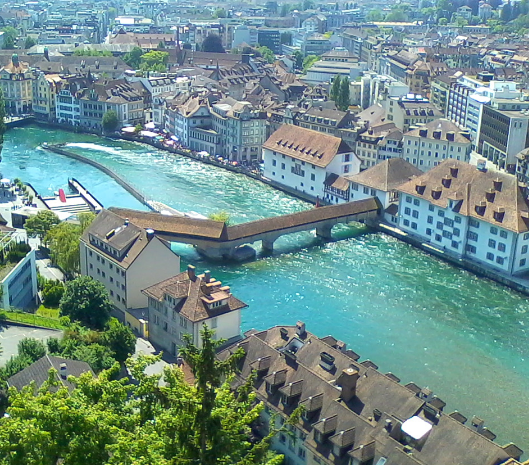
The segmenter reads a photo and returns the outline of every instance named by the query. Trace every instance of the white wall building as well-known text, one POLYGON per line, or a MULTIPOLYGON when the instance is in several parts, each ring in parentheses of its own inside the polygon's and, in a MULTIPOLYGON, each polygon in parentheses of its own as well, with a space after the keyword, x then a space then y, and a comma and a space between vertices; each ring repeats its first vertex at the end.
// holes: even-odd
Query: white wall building
POLYGON ((189 334, 197 345, 201 347, 201 337, 200 332, 205 325, 214 330, 216 339, 225 339, 229 341, 234 341, 240 338, 241 310, 247 305, 232 295, 228 286, 222 286, 221 282, 212 278, 209 271, 197 276, 193 266, 189 266, 186 271, 147 288, 142 291, 148 299, 149 313, 149 338, 152 343, 168 351, 175 357, 178 353, 178 348, 184 345, 184 335, 189 334))
POLYGON ((401 229, 443 251, 478 263, 483 267, 497 270, 511 276, 529 270, 529 207, 516 177, 508 174, 484 170, 460 161, 447 160, 419 177, 415 178, 399 187, 400 197, 399 203, 398 224, 401 229))
POLYGON ((81 274, 89 276, 105 285, 111 300, 115 307, 123 312, 127 322, 136 329, 134 319, 127 314, 128 310, 147 308, 147 298, 141 291, 145 288, 170 277, 180 270, 180 258, 171 251, 169 244, 155 236, 153 230, 146 230, 135 225, 115 213, 104 209, 94 220, 81 239, 80 252, 81 274))
POLYGON ((384 220, 389 223, 396 224, 397 220, 398 202, 399 196, 398 187, 407 182, 414 177, 423 174, 420 170, 408 162, 400 158, 390 158, 357 174, 346 177, 350 184, 350 201, 361 200, 372 197, 377 197, 383 207, 384 213, 384 220))
POLYGON ((424 172, 438 165, 445 159, 452 159, 464 161, 468 161, 470 156, 471 148, 470 134, 466 131, 462 131, 453 123, 446 119, 437 119, 423 126, 409 131, 403 135, 402 146, 402 157, 424 172))
MULTIPOLYGON (((325 199, 325 185, 327 178, 331 175, 343 176, 347 174, 354 174, 360 172, 360 160, 346 143, 341 138, 292 125, 283 125, 269 137, 263 146, 264 176, 279 184, 308 195, 312 198, 325 199)), ((339 203, 340 199, 329 200, 333 203, 339 203)))

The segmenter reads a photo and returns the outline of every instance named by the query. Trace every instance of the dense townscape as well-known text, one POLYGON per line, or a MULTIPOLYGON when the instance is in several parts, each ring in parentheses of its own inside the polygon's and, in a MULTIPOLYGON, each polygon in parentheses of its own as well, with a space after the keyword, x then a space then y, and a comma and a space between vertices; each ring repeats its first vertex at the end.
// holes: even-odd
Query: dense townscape
MULTIPOLYGON (((529 6, 528 0, 446 0, 299 2, 225 2, 93 0, 37 2, 4 1, 0 8, 0 139, 10 130, 20 139, 32 127, 45 128, 51 139, 38 141, 40 153, 88 165, 112 180, 145 208, 100 202, 93 186, 69 176, 69 191, 38 192, 31 177, 10 179, 0 163, 0 344, 0 464, 144 464, 529 465, 523 449, 529 445, 500 442, 482 418, 455 411, 434 390, 385 371, 338 337, 322 334, 311 323, 312 306, 301 321, 275 321, 273 327, 242 330, 245 312, 266 312, 211 274, 207 263, 234 266, 275 255, 282 236, 310 231, 321 243, 347 238, 332 231, 359 223, 443 261, 454 274, 461 269, 525 295, 529 294, 529 6), (146 196, 137 183, 81 150, 90 143, 71 144, 50 136, 61 131, 149 147, 173 161, 184 156, 211 170, 224 170, 270 187, 285 197, 304 200, 302 209, 240 222, 221 209, 208 216, 146 196), (185 263, 179 251, 183 243, 200 257, 195 265, 185 263)), ((322 267, 321 284, 332 278, 322 267)), ((493 374, 482 383, 499 382, 493 374)))

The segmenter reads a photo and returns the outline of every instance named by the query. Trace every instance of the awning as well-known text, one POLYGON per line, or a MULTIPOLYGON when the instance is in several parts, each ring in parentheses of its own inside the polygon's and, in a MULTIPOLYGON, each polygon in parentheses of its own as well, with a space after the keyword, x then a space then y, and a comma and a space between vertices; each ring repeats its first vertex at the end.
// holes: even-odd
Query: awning
POLYGON ((172 135, 171 138, 171 139, 175 141, 179 141, 179 138, 176 136, 172 135))
POLYGON ((122 128, 122 132, 129 133, 134 133, 135 131, 135 127, 129 126, 131 127, 126 127, 122 128))
POLYGON ((154 122, 150 122, 145 125, 146 130, 147 129, 153 129, 155 128, 155 124, 154 122))
POLYGON ((140 135, 144 137, 153 138, 158 136, 159 135, 155 133, 150 131, 142 131, 141 130, 140 135))

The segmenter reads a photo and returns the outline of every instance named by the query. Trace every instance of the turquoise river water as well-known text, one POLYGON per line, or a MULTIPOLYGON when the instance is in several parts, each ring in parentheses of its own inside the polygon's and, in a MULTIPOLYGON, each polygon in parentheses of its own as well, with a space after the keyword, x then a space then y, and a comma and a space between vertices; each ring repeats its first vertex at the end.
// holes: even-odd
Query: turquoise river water
MULTIPOLYGON (((422 386, 427 386, 448 403, 445 411, 459 410, 469 418, 474 414, 484 418, 488 427, 497 434, 499 443, 512 442, 529 451, 529 312, 527 298, 494 283, 457 269, 392 238, 378 233, 359 234, 353 227, 342 227, 335 233, 346 240, 322 244, 309 232, 281 238, 273 255, 260 257, 251 263, 221 265, 203 261, 190 246, 175 245, 182 258, 182 266, 192 262, 200 271, 208 267, 215 276, 231 286, 233 293, 250 305, 243 313, 243 330, 305 321, 309 330, 320 336, 331 334, 344 341, 364 359, 371 359, 385 372, 392 371, 405 383, 413 381, 422 386)), ((70 150, 93 158, 116 171, 150 198, 163 202, 181 211, 194 211, 204 214, 221 210, 228 210, 234 223, 307 209, 311 206, 251 179, 181 157, 175 157, 143 145, 29 126, 7 132, 0 166, 1 176, 29 181, 42 195, 66 186, 68 177, 76 177, 106 206, 146 209, 111 179, 94 168, 38 148, 42 142, 67 142, 70 150)))

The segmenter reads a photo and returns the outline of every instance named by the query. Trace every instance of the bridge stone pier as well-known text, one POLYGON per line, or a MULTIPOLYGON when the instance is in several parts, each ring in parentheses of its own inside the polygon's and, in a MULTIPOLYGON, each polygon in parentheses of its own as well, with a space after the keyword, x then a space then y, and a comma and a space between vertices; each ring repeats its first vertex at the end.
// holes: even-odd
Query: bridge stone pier
POLYGON ((374 197, 341 204, 316 208, 287 215, 263 219, 227 227, 224 223, 210 220, 171 216, 120 208, 109 208, 112 212, 136 225, 145 229, 152 229, 157 236, 170 242, 188 243, 194 245, 201 254, 213 259, 244 259, 256 254, 248 245, 260 241, 264 250, 269 252, 273 251, 275 241, 282 235, 311 230, 316 230, 316 235, 325 240, 332 240, 332 229, 335 224, 357 221, 363 222, 368 219, 375 218, 380 212, 381 206, 378 200, 374 197))

